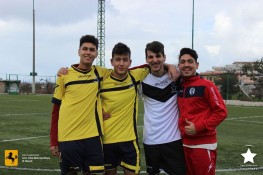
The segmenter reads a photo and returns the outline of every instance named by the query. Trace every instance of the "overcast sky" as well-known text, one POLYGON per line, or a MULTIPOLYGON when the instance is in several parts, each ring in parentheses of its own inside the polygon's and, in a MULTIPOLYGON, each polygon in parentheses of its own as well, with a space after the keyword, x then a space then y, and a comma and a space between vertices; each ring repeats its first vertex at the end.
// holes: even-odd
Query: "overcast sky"
MULTIPOLYGON (((146 63, 144 50, 147 43, 155 40, 160 41, 165 45, 165 51, 167 59, 167 63, 177 64, 178 54, 181 48, 186 47, 191 47, 192 25, 192 0, 106 0, 105 6, 106 10, 105 14, 106 22, 105 43, 105 61, 106 67, 110 68, 111 51, 114 45, 118 42, 122 42, 126 44, 131 48, 132 54, 132 66, 146 63)), ((194 49, 198 52, 200 66, 198 71, 203 72, 207 70, 211 70, 213 66, 223 66, 227 64, 231 64, 235 61, 253 61, 263 57, 263 14, 262 10, 263 4, 263 0, 195 0, 194 49)), ((69 66, 74 63, 79 63, 79 58, 77 52, 79 44, 79 39, 82 35, 89 34, 97 35, 97 9, 98 5, 97 0, 35 0, 36 60, 36 71, 39 75, 38 78, 55 75, 58 69, 63 66, 69 66)), ((33 0, 0 0, 0 78, 4 79, 10 74, 19 74, 23 81, 32 70, 33 50, 33 0)))

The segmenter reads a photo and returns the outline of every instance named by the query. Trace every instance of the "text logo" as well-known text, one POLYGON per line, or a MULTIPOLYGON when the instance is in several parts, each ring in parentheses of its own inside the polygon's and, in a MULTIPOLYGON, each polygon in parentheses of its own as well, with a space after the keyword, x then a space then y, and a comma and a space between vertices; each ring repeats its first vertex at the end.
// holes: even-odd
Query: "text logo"
POLYGON ((18 166, 18 150, 5 150, 5 166, 18 166))
POLYGON ((244 163, 250 162, 254 164, 254 158, 257 154, 250 152, 252 151, 248 148, 246 153, 244 153, 240 154, 244 157, 244 163))

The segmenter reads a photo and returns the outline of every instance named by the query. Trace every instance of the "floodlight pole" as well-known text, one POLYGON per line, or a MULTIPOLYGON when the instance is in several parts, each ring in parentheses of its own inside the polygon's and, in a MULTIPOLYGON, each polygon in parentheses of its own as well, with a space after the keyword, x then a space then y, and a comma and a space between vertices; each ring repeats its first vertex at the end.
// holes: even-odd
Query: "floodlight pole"
POLYGON ((34 4, 34 0, 33 1, 33 64, 32 79, 32 94, 35 94, 35 13, 34 4))
POLYGON ((97 64, 98 65, 102 67, 105 67, 105 0, 98 0, 98 7, 97 24, 97 36, 99 43, 98 51, 97 64))
POLYGON ((227 97, 226 98, 228 101, 229 97, 229 80, 230 82, 229 78, 229 74, 231 73, 227 72, 227 97))
POLYGON ((194 0, 192 2, 192 49, 194 49, 194 0))

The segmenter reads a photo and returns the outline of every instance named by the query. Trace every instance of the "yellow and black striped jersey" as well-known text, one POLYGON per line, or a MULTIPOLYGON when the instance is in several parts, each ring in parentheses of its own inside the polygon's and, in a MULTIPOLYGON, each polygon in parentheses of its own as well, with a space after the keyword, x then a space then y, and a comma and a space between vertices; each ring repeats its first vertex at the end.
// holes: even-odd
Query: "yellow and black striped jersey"
POLYGON ((109 76, 103 81, 101 89, 102 106, 105 112, 111 113, 111 117, 107 120, 104 121, 104 131, 103 142, 104 144, 121 142, 135 140, 137 137, 137 125, 138 105, 137 90, 142 80, 146 77, 149 72, 149 68, 136 68, 138 69, 130 70, 126 78, 119 80, 113 77, 114 76, 109 76))
POLYGON ((52 101, 53 103, 57 104, 61 104, 59 112, 58 131, 58 141, 63 141, 78 140, 93 137, 102 134, 102 115, 101 100, 99 96, 99 91, 101 82, 108 76, 109 76, 112 70, 107 69, 95 66, 92 66, 91 70, 85 71, 78 69, 74 65, 68 69, 68 74, 57 78, 56 86, 52 101))

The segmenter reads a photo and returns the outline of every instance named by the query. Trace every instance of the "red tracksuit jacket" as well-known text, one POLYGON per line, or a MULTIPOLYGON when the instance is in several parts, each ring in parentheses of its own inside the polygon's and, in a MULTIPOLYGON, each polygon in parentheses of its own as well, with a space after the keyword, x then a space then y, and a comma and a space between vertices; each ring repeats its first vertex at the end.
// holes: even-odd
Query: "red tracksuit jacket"
POLYGON ((183 143, 188 145, 211 144, 217 142, 216 135, 216 128, 227 116, 227 112, 225 104, 219 92, 217 87, 210 81, 202 78, 197 74, 196 76, 186 78, 182 78, 181 83, 181 87, 179 88, 178 99, 178 104, 180 112, 179 123, 179 127, 182 135, 183 143), (194 123, 196 130, 196 134, 190 136, 185 133, 185 128, 186 124, 185 119, 194 123))

